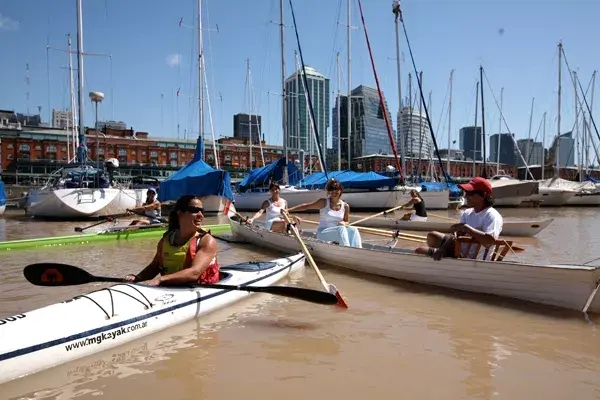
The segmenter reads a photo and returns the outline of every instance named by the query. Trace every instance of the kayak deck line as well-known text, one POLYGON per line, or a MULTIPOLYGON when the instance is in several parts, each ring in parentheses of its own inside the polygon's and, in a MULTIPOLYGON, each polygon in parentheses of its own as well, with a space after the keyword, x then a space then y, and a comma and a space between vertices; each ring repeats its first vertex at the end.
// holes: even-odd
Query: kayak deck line
MULTIPOLYGON (((0 242, 0 251, 19 250, 42 247, 58 246, 76 244, 84 244, 92 242, 97 242, 113 240, 126 240, 136 238, 148 238, 161 236, 165 231, 165 226, 146 228, 135 227, 111 228, 103 232, 75 235, 26 239, 8 241, 0 242)), ((229 232, 231 227, 227 224, 217 224, 213 225, 206 225, 202 229, 210 230, 214 233, 229 232)))

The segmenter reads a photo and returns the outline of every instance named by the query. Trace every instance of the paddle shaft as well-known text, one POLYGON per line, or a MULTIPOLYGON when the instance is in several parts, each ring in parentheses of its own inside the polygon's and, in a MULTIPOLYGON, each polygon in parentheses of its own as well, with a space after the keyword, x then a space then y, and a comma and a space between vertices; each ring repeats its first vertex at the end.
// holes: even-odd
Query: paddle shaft
POLYGON ((373 215, 368 217, 363 218, 357 221, 351 223, 348 225, 352 226, 357 224, 368 220, 385 214, 391 212, 392 212, 398 209, 400 209, 405 205, 401 205, 390 209, 373 215))
POLYGON ((108 219, 98 222, 83 228, 79 227, 75 227, 74 230, 77 232, 83 232, 83 231, 96 226, 107 223, 112 221, 112 218, 108 218, 108 219))

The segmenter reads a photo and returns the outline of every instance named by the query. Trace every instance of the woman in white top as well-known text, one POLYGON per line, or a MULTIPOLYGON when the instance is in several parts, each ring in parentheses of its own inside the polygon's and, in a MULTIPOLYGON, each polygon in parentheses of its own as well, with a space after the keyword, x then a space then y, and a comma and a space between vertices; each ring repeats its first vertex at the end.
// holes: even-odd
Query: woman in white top
POLYGON ((276 232, 285 232, 285 222, 281 215, 281 209, 287 210, 287 202, 279 196, 280 192, 280 187, 276 182, 272 182, 269 187, 269 191, 271 192, 271 197, 263 202, 259 211, 251 218, 246 221, 250 225, 266 211, 266 216, 265 225, 266 229, 276 232))
POLYGON ((343 188, 341 184, 333 178, 327 184, 326 189, 328 194, 328 198, 322 198, 312 203, 305 203, 288 209, 288 212, 315 209, 320 209, 320 218, 317 230, 317 238, 321 240, 336 242, 342 246, 362 248, 362 241, 358 229, 352 226, 348 226, 350 211, 350 206, 341 199, 343 188))

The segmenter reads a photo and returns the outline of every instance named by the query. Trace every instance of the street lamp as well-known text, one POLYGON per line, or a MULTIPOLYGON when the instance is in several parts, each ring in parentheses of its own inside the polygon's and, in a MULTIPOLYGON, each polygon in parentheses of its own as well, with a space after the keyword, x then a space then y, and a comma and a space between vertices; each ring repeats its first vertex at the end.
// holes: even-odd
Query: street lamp
POLYGON ((102 102, 104 98, 104 94, 100 92, 90 92, 89 95, 90 100, 95 103, 95 120, 96 142, 96 151, 97 167, 99 167, 99 143, 98 120, 98 103, 102 102))

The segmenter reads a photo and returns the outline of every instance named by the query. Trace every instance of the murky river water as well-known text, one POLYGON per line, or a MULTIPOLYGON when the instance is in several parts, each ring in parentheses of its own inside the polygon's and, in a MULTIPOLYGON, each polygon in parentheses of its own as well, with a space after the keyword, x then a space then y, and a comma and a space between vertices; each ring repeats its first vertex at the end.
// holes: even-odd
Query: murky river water
MULTIPOLYGON (((388 280, 321 266, 325 278, 336 285, 350 305, 347 311, 261 294, 208 316, 132 342, 128 344, 0 386, 0 399, 83 399, 93 398, 202 399, 261 398, 304 399, 308 398, 381 399, 600 399, 600 319, 513 301, 388 280)), ((140 270, 152 257, 157 239, 139 239, 127 242, 114 241, 85 245, 0 253, 0 318, 64 300, 88 291, 91 287, 46 288, 31 286, 21 275, 25 264, 51 260, 79 265, 98 275, 122 275, 140 270)), ((600 256, 600 209, 499 209, 508 218, 555 218, 551 225, 534 238, 515 238, 515 243, 527 249, 518 256, 524 261, 549 262, 585 262, 600 256)), ((0 219, 0 240, 74 234, 74 227, 90 224, 85 222, 62 223, 30 221, 11 211, 0 219)), ((251 246, 219 242, 221 265, 247 260, 268 260, 282 255, 251 246)), ((320 289, 320 283, 310 268, 281 284, 295 284, 320 289)), ((206 223, 226 222, 222 217, 209 217, 206 223)))

